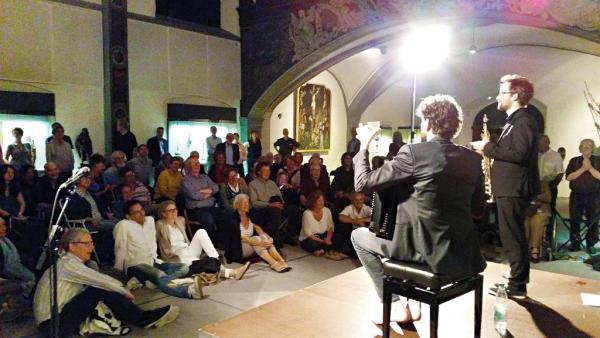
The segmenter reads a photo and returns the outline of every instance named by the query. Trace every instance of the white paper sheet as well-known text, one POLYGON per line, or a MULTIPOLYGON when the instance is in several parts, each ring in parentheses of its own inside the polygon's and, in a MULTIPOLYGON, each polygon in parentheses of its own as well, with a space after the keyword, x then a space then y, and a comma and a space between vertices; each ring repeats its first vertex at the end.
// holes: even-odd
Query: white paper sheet
POLYGON ((600 294, 581 293, 581 297, 583 305, 600 307, 600 294))

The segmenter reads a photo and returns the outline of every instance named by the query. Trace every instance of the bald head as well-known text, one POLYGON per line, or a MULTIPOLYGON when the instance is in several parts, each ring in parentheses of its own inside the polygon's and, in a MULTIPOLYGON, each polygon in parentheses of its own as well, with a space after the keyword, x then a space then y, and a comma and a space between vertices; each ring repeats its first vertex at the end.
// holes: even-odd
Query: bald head
POLYGON ((57 179, 59 174, 59 170, 57 165, 55 162, 49 161, 51 162, 47 162, 44 166, 45 174, 49 177, 53 179, 57 179))

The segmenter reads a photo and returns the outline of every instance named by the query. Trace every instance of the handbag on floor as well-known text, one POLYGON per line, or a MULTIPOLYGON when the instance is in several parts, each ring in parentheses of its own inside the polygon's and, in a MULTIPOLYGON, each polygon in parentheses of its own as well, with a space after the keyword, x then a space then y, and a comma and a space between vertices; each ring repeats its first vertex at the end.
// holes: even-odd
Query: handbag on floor
POLYGON ((207 273, 216 274, 220 272, 221 262, 216 258, 205 256, 199 260, 193 261, 189 268, 188 276, 196 275, 202 273, 207 273))
POLYGON ((116 318, 108 306, 106 306, 103 302, 99 302, 96 306, 92 314, 86 318, 86 319, 80 326, 79 334, 82 336, 88 336, 96 334, 116 336, 123 336, 128 334, 131 332, 131 328, 122 324, 122 322, 116 318))

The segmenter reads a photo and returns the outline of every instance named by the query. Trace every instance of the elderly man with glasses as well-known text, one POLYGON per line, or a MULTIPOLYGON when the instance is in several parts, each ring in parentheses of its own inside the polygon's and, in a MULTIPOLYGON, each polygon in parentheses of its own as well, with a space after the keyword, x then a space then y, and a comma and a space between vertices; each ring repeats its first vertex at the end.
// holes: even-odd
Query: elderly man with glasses
MULTIPOLYGON (((58 260, 57 272, 58 286, 59 336, 67 337, 79 332, 79 327, 94 310, 101 300, 114 314, 117 318, 126 324, 132 324, 146 328, 155 327, 160 327, 176 319, 179 313, 179 307, 169 305, 153 310, 142 310, 132 302, 135 298, 119 281, 98 271, 97 267, 90 259, 94 247, 91 236, 87 230, 80 228, 71 228, 63 235, 60 241, 60 247, 66 252, 58 260)), ((49 336, 51 321, 50 293, 51 292, 49 268, 39 281, 34 298, 34 316, 39 328, 45 335, 49 336)))

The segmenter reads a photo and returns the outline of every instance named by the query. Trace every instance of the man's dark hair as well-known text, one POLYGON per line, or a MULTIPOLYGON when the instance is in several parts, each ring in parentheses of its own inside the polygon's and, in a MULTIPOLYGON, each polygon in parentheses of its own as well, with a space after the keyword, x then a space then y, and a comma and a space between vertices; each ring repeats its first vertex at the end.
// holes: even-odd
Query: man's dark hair
POLYGON ((89 161, 89 166, 92 167, 96 164, 99 163, 105 163, 105 157, 102 155, 98 153, 94 153, 96 154, 91 155, 89 161))
POLYGON ((525 77, 519 75, 513 74, 507 74, 500 79, 500 83, 509 83, 509 89, 511 93, 516 93, 518 96, 518 102, 523 106, 528 104, 534 94, 534 88, 532 83, 525 77))
POLYGON ((126 202, 125 202, 123 206, 123 210, 127 212, 125 213, 128 215, 130 215, 130 211, 133 206, 135 205, 139 205, 143 207, 143 205, 140 201, 136 200, 130 200, 126 202))
POLYGON ((158 129, 156 130, 164 130, 164 127, 160 126, 156 128, 158 129))
POLYGON ((256 162, 258 163, 255 168, 256 173, 258 173, 262 168, 263 167, 267 166, 270 170, 271 164, 269 162, 265 161, 259 161, 261 162, 256 162))
POLYGON ((127 165, 125 166, 119 170, 119 176, 123 178, 129 171, 134 172, 132 168, 129 166, 127 165))
MULTIPOLYGON (((421 102, 417 108, 417 115, 422 118, 424 118, 431 123, 433 132, 436 135, 449 140, 457 136, 460 132, 462 126, 463 114, 461 108, 453 97, 446 95, 437 94, 432 96, 427 97, 421 102)), ((422 134, 427 131, 421 130, 422 134)))
POLYGON ((234 167, 227 167, 224 171, 224 178, 225 176, 226 180, 231 172, 235 172, 237 176, 238 172, 238 170, 234 167))

